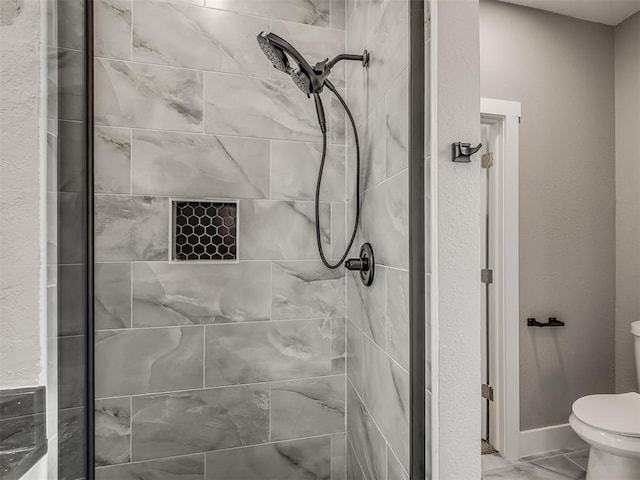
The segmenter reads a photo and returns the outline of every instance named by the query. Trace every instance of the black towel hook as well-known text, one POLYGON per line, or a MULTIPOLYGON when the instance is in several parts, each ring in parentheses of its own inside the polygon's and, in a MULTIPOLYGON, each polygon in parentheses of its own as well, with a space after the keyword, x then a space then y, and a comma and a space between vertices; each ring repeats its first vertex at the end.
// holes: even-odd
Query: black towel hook
POLYGON ((471 160, 471 156, 479 151, 482 147, 481 143, 475 147, 471 147, 470 143, 456 142, 452 144, 452 161, 454 162, 469 163, 471 160))

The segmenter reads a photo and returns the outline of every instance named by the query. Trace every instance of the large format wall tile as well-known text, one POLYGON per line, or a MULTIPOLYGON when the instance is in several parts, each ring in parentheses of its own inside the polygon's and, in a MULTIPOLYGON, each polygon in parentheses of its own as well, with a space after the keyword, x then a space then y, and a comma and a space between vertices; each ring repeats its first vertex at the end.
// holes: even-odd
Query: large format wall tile
POLYGON ((377 346, 365 337, 364 342, 364 360, 366 367, 364 371, 364 393, 363 400, 372 416, 384 435, 390 446, 398 457, 405 468, 409 469, 409 374, 394 362, 377 346))
POLYGON ((274 0, 266 1, 244 0, 205 0, 206 6, 208 7, 252 14, 276 19, 287 20, 307 24, 321 26, 329 26, 330 20, 330 0, 309 0, 303 2, 299 0, 274 0))
POLYGON ((193 264, 140 263, 133 266, 133 325, 138 327, 151 326, 217 323, 268 320, 270 315, 270 266, 268 262, 243 262, 237 264, 221 265, 193 264))
POLYGON ((408 91, 407 87, 408 83, 408 75, 406 71, 395 83, 388 93, 386 99, 386 170, 387 176, 391 176, 403 170, 408 167, 409 118, 408 91))
POLYGON ((393 269, 386 269, 387 279, 387 289, 386 293, 387 305, 386 309, 387 345, 387 351, 391 357, 395 360, 403 367, 408 370, 409 366, 409 331, 410 327, 409 316, 409 271, 393 269))
POLYGON ((125 395, 170 391, 202 387, 203 343, 204 327, 195 327, 191 326, 148 329, 133 329, 96 332, 96 397, 101 398, 125 395))
POLYGON ((272 318, 279 319, 342 317, 346 312, 345 301, 345 288, 344 273, 342 269, 328 270, 320 261, 282 261, 273 263, 272 279, 273 283, 272 300, 272 318))
POLYGON ((240 198, 269 198, 269 144, 267 140, 160 132, 140 130, 133 130, 133 158, 132 183, 133 193, 144 194, 204 196, 213 197, 240 198))
POLYGON ((351 441, 347 441, 347 463, 346 467, 347 471, 347 480, 367 480, 364 475, 360 466, 359 461, 356 455, 351 441))
POLYGON ((387 445, 381 433, 355 391, 349 384, 347 390, 348 417, 347 422, 347 434, 355 454, 367 480, 386 480, 386 451, 387 445))
POLYGON ((58 405, 59 409, 68 409, 85 405, 84 391, 85 383, 85 357, 84 357, 86 337, 78 335, 79 336, 58 337, 58 405))
POLYGON ((372 286, 367 287, 362 283, 358 272, 349 272, 347 275, 347 294, 348 316, 361 330, 383 348, 386 348, 386 269, 377 266, 372 286))
POLYGON ((346 14, 346 0, 331 0, 330 9, 331 7, 331 28, 336 29, 345 30, 346 14))
POLYGON ((205 376, 206 386, 216 386, 248 383, 326 375, 330 374, 330 325, 328 320, 302 320, 294 321, 263 322, 250 324, 235 324, 206 326, 205 376))
POLYGON ((261 51, 255 39, 259 32, 269 30, 269 20, 217 10, 172 3, 144 0, 135 0, 135 13, 133 21, 133 60, 142 62, 250 75, 268 77, 271 65, 261 51))
MULTIPOLYGON (((240 237, 239 241, 240 259, 245 260, 313 259, 318 258, 316 239, 314 202, 296 202, 261 200, 242 200, 240 204, 239 225, 240 237)), ((329 203, 320 203, 321 238, 325 252, 330 253, 330 238, 331 216, 329 203)))
POLYGON ((168 259, 169 213, 169 206, 167 198, 96 195, 95 233, 96 255, 96 261, 159 260, 164 260, 168 259))
POLYGON ((96 466, 111 465, 130 462, 131 418, 130 397, 120 397, 95 401, 95 442, 96 466))
POLYGON ((94 173, 95 191, 99 193, 130 193, 131 189, 131 132, 130 128, 95 127, 94 132, 95 169, 94 173))
POLYGON ((205 129, 207 133, 317 142, 321 140, 321 133, 318 127, 316 114, 313 102, 300 92, 290 79, 264 79, 214 73, 205 73, 205 129))
POLYGON ((200 390, 133 398, 132 460, 140 460, 215 450, 246 445, 253 445, 267 442, 269 437, 269 410, 270 402, 268 384, 200 390))
POLYGON ((95 291, 94 295, 95 315, 96 330, 127 328, 131 326, 131 265, 127 263, 96 263, 95 268, 95 291))
POLYGON ((363 335, 360 329, 349 319, 347 322, 347 375, 350 382, 357 391, 361 393, 364 391, 363 384, 364 352, 363 335))
POLYGON ((207 470, 206 480, 334 480, 331 476, 331 437, 325 436, 317 438, 290 441, 224 451, 207 453, 207 464, 216 466, 207 470))
POLYGON ((271 420, 271 440, 282 440, 307 437, 322 434, 338 433, 345 431, 345 376, 333 376, 317 378, 277 382, 272 383, 271 388, 272 401, 271 420))
POLYGON ((346 359, 346 318, 335 318, 331 320, 331 374, 333 375, 345 373, 346 359))
POLYGON ((96 93, 95 116, 97 124, 116 126, 121 126, 189 131, 202 131, 203 109, 203 78, 201 72, 183 69, 110 60, 97 59, 95 63, 95 89, 96 93))
POLYGON ((100 0, 94 3, 95 12, 94 15, 94 41, 95 55, 99 57, 103 57, 115 59, 131 60, 131 28, 132 2, 135 1, 137 6, 137 0, 100 0))
POLYGON ((387 480, 410 480, 409 474, 405 471, 400 462, 392 450, 388 447, 387 456, 387 461, 388 465, 387 474, 387 480))
POLYGON ((96 471, 96 480, 204 480, 204 455, 192 455, 160 460, 147 461, 115 466, 99 468, 96 471))
POLYGON ((347 443, 346 434, 334 434, 331 438, 332 461, 331 480, 347 480, 346 473, 346 456, 347 452, 346 451, 347 443))
POLYGON ((408 211, 408 171, 404 171, 365 193, 363 204, 363 233, 365 240, 371 242, 375 246, 376 262, 386 266, 408 269, 408 228, 409 224, 408 211))
MULTIPOLYGON (((271 141, 271 198, 289 200, 314 200, 322 148, 321 144, 283 141, 271 141)), ((345 202, 345 147, 334 145, 328 146, 321 188, 320 197, 321 201, 345 202)))
POLYGON ((61 409, 58 413, 58 474, 57 478, 60 480, 72 480, 81 479, 85 473, 85 443, 86 439, 85 428, 85 407, 76 407, 78 408, 61 409))

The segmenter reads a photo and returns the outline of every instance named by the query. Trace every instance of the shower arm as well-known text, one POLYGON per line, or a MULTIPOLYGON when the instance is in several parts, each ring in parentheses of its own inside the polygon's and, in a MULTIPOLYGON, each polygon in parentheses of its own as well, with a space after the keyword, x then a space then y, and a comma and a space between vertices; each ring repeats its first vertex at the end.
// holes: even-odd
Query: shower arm
POLYGON ((362 55, 348 54, 342 54, 338 55, 331 60, 327 62, 327 60, 320 62, 315 66, 319 66, 324 63, 326 64, 326 68, 330 70, 338 63, 343 60, 354 61, 358 61, 362 62, 362 67, 367 67, 369 62, 369 53, 365 49, 362 55))

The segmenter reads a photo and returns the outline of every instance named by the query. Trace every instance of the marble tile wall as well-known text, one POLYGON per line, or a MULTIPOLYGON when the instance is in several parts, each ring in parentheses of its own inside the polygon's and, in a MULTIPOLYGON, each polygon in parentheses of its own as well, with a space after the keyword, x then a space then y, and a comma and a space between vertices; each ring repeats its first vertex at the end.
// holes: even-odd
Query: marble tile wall
MULTIPOLYGON (((361 177, 362 229, 357 244, 368 241, 373 245, 376 257, 376 277, 372 286, 364 287, 357 275, 347 274, 347 437, 348 441, 347 460, 348 478, 373 480, 408 479, 409 463, 409 227, 408 176, 409 108, 408 99, 409 13, 407 0, 392 0, 381 2, 362 0, 346 0, 347 51, 361 51, 366 48, 372 56, 368 70, 352 63, 347 66, 346 85, 347 101, 352 108, 362 141, 362 170, 361 177)), ((355 151, 351 141, 347 144, 347 212, 354 199, 353 179, 355 151)))
MULTIPOLYGON (((96 315, 96 455, 99 479, 169 478, 195 480, 346 479, 346 278, 343 272, 324 269, 316 251, 313 198, 321 148, 314 106, 288 79, 273 69, 257 46, 256 37, 262 29, 282 33, 313 61, 345 50, 345 0, 189 0, 98 0, 96 7, 95 59, 96 315), (239 263, 169 263, 170 198, 203 198, 239 199, 239 263)), ((345 243, 345 174, 347 153, 344 112, 327 99, 330 141, 320 209, 324 249, 338 256, 345 243)), ((334 70, 335 84, 344 91, 347 82, 345 69, 334 70)))

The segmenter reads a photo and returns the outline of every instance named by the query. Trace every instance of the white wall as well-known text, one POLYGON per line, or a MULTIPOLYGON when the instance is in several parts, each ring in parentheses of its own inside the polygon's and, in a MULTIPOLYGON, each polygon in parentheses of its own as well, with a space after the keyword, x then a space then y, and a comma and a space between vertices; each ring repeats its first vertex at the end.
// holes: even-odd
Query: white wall
POLYGON ((480 228, 478 211, 480 202, 480 170, 477 157, 472 164, 452 163, 451 158, 451 143, 458 141, 478 143, 480 138, 479 23, 477 0, 439 0, 436 15, 437 83, 438 205, 438 370, 438 393, 439 435, 437 439, 439 452, 439 480, 475 479, 480 477, 480 254, 480 228))
POLYGON ((480 8, 481 96, 521 102, 519 187, 520 193, 520 360, 521 430, 567 423, 573 402, 584 395, 613 392, 614 364, 615 233, 613 28, 544 11, 488 0, 481 0, 480 8), (567 325, 557 329, 526 328, 526 318, 533 317, 545 322, 549 316, 556 316, 567 325))
POLYGON ((633 342, 630 332, 630 324, 634 321, 640 320, 640 111, 640 12, 615 28, 615 78, 616 132, 615 136, 616 156, 616 198, 617 202, 616 221, 616 298, 615 357, 615 387, 617 392, 638 391, 634 361, 633 342))

